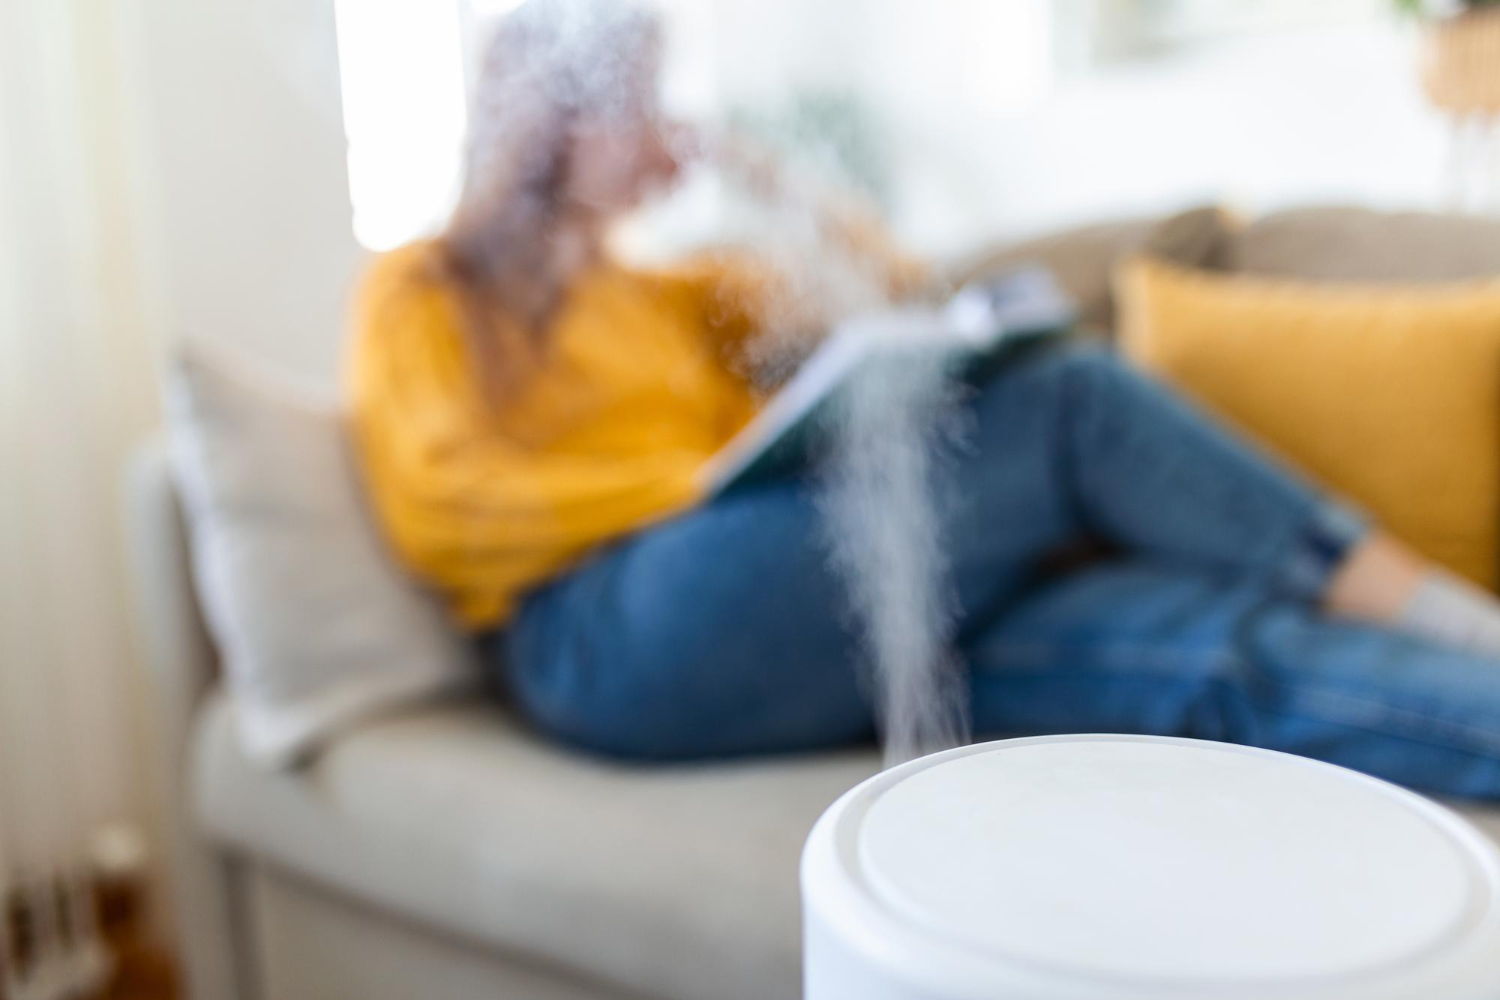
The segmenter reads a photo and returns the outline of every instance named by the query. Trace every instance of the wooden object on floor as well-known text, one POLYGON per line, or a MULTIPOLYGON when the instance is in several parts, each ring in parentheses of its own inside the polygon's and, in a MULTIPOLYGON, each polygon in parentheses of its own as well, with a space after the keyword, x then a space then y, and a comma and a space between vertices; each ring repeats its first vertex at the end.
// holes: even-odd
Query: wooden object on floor
POLYGON ((135 878, 116 879, 100 878, 95 889, 100 929, 115 962, 110 983, 100 1000, 179 1000, 181 994, 177 973, 171 958, 150 940, 144 894, 140 880, 135 878))

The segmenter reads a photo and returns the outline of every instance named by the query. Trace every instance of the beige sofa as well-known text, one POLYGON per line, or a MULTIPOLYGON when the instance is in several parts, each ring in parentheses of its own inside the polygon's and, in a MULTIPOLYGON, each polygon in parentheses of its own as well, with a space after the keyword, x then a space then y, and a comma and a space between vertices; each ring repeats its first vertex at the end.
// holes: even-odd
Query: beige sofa
MULTIPOLYGON (((159 707, 162 762, 171 800, 172 868, 186 967, 196 1000, 447 1000, 637 998, 763 1000, 799 994, 798 854, 805 834, 826 804, 878 766, 873 750, 694 767, 626 767, 585 758, 541 742, 499 706, 474 703, 428 707, 370 726, 341 740, 305 772, 272 774, 247 762, 235 745, 215 679, 215 657, 195 600, 183 527, 163 452, 154 446, 143 451, 131 478, 129 514, 139 604, 159 707)), ((1429 216, 1381 216, 1354 210, 1320 209, 1272 216, 1231 235, 1214 212, 1180 217, 1165 229, 1147 221, 1098 226, 989 255, 975 267, 1032 257, 1052 264, 1098 323, 1109 322, 1108 272, 1115 258, 1144 242, 1208 265, 1323 278, 1438 279, 1500 273, 1500 224, 1429 216)), ((1472 808, 1471 813, 1500 833, 1500 821, 1472 808)))

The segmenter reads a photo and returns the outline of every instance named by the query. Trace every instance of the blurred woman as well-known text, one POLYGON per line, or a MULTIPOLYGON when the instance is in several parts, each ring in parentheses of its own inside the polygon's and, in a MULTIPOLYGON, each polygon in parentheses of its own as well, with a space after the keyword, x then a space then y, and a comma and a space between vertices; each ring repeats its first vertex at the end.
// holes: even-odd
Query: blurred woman
MULTIPOLYGON (((656 99, 661 40, 656 20, 626 2, 531 0, 501 23, 482 68, 465 189, 446 232, 378 259, 360 296, 351 369, 355 431, 375 511, 394 550, 416 576, 443 593, 497 680, 539 728, 570 744, 632 758, 678 759, 812 749, 869 739, 876 724, 862 677, 865 648, 847 616, 845 588, 829 567, 812 490, 801 473, 711 500, 700 470, 762 403, 742 363, 779 288, 775 270, 719 254, 661 274, 623 267, 604 250, 609 226, 675 177, 680 165, 656 99)), ((1103 351, 1061 346, 1011 363, 970 402, 973 446, 952 471, 958 501, 943 514, 972 722, 978 735, 1067 731, 1151 732, 1247 742, 1327 759, 1442 793, 1500 795, 1500 616, 1493 602, 1432 567, 1103 351), (1065 572, 1047 571, 1051 554, 1082 538, 1100 540, 1112 555, 1065 572)), ((916 290, 921 269, 845 219, 827 227, 895 299, 916 290)))

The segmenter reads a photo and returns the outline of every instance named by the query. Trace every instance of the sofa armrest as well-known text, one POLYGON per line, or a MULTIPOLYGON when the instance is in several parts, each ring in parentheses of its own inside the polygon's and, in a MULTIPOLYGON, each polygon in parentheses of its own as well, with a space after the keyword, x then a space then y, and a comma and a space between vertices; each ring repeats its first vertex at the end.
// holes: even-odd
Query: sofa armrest
POLYGON ((244 945, 230 861, 203 835, 195 817, 188 779, 197 717, 216 681, 216 654, 198 606, 193 585, 189 542, 164 438, 158 437, 140 448, 130 464, 126 486, 126 531, 135 610, 146 664, 158 788, 166 835, 174 915, 190 996, 199 1000, 248 1000, 241 949, 244 945))
POLYGON ((156 437, 141 447, 131 461, 127 486, 127 534, 138 624, 146 643, 151 680, 161 727, 183 726, 170 733, 179 749, 186 743, 195 713, 216 679, 216 655, 193 590, 190 549, 164 439, 156 437))

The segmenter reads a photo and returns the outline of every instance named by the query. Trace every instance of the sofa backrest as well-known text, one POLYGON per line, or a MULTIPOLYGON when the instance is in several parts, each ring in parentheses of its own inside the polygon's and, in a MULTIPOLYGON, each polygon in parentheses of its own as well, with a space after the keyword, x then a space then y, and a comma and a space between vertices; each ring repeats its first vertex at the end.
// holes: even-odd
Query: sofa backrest
MULTIPOLYGON (((188 538, 164 439, 156 438, 143 445, 132 459, 126 486, 126 526, 137 621, 157 697, 157 727, 169 730, 178 725, 187 725, 202 698, 212 686, 216 673, 216 654, 197 600, 193 582, 188 538)), ((168 731, 160 734, 173 744, 187 738, 187 734, 168 731)))
POLYGON ((1077 302, 1081 322, 1088 327, 1107 331, 1115 325, 1112 285, 1115 266, 1134 253, 1147 252, 1189 267, 1218 267, 1232 223, 1227 214, 1215 206, 1204 206, 1163 218, 1145 218, 1106 222, 985 249, 949 269, 953 285, 1026 264, 1040 264, 1052 271, 1065 291, 1077 302))
POLYGON ((1443 282, 1500 276, 1500 219, 1415 212, 1386 213, 1351 207, 1316 207, 1274 213, 1247 225, 1230 235, 1223 263, 1231 271, 1317 280, 1365 282, 1443 282))
POLYGON ((986 250, 957 265, 953 276, 959 281, 1026 262, 1038 262, 1054 270, 1064 288, 1075 297, 1085 323, 1108 330, 1114 325, 1113 276, 1116 266, 1132 253, 1147 252, 1190 266, 1318 281, 1389 282, 1441 282, 1500 276, 1500 219, 1418 212, 1387 213, 1360 208, 1334 206, 1287 210, 1242 224, 1218 209, 1198 208, 1163 219, 1138 219, 1092 225, 986 250))

